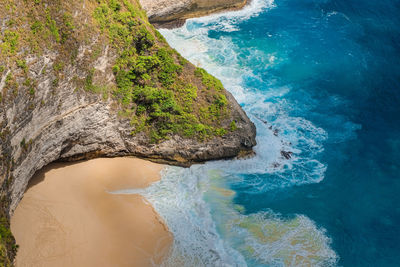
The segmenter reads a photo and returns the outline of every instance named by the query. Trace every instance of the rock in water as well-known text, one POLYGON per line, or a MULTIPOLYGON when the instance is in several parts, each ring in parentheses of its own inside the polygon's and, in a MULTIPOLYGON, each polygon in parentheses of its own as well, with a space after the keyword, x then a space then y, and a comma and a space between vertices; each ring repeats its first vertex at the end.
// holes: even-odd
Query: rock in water
MULTIPOLYGON (((147 20, 145 14, 136 1, 93 1, 53 1, 49 0, 33 1, 16 0, 0 6, 0 171, 2 212, 0 224, 7 229, 7 217, 12 213, 22 196, 30 179, 37 170, 54 161, 61 160, 70 161, 104 156, 108 157, 133 155, 171 164, 186 166, 208 160, 228 158, 250 153, 255 143, 255 127, 229 92, 224 89, 219 81, 201 69, 195 67, 170 48, 163 38, 147 20)), ((13 257, 12 235, 7 239, 0 239, 1 256, 0 262, 9 264, 13 257)), ((212 1, 198 1, 204 6, 212 1)))
POLYGON ((167 28, 182 25, 185 19, 207 15, 211 13, 220 12, 225 10, 240 9, 247 3, 247 0, 171 0, 139 0, 144 10, 146 10, 148 16, 151 23, 167 28))

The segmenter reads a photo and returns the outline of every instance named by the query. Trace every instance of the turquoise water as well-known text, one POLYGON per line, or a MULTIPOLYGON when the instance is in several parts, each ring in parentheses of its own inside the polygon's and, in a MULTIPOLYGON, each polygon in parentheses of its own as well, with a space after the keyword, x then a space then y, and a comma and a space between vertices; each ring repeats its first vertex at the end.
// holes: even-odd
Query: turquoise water
POLYGON ((187 169, 170 167, 164 172, 162 181, 142 192, 166 221, 175 238, 173 250, 166 266, 400 266, 400 53, 400 2, 384 0, 254 0, 245 10, 189 20, 182 28, 161 31, 169 43, 193 63, 204 68, 220 79, 228 90, 232 92, 257 127, 257 156, 251 159, 213 162, 187 169), (293 152, 291 159, 283 158, 281 151, 293 152))

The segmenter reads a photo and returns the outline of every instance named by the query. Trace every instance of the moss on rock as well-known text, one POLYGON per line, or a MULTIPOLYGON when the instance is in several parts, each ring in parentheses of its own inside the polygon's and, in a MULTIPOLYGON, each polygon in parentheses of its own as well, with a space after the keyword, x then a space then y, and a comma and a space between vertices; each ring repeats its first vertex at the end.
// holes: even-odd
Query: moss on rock
MULTIPOLYGON (((128 129, 124 134, 124 138, 138 138, 144 146, 155 147, 152 145, 168 140, 192 141, 197 144, 211 140, 217 143, 230 133, 238 136, 232 137, 233 142, 227 149, 228 153, 201 154, 189 160, 202 161, 211 158, 233 157, 240 148, 249 149, 251 145, 242 145, 242 138, 235 131, 237 127, 232 121, 237 118, 242 119, 242 125, 248 122, 236 102, 236 111, 232 114, 233 98, 224 89, 221 82, 202 69, 195 67, 169 46, 163 37, 148 21, 145 13, 136 0, 2 0, 0 7, 0 79, 2 88, 0 94, 0 115, 6 114, 0 122, 0 184, 3 188, 0 193, 4 203, 0 208, 0 266, 10 266, 16 253, 15 242, 9 230, 9 186, 13 181, 10 177, 14 166, 20 166, 35 145, 26 132, 21 139, 20 146, 12 145, 12 137, 16 130, 9 127, 17 125, 21 128, 32 120, 33 113, 40 114, 42 108, 54 107, 54 114, 62 110, 63 96, 75 94, 77 101, 85 103, 85 99, 109 104, 110 112, 120 115, 117 119, 124 122, 128 129)), ((182 155, 176 155, 177 161, 182 161, 182 155)), ((192 149, 190 157, 195 154, 192 149)))
POLYGON ((202 140, 215 136, 220 136, 230 128, 228 127, 222 132, 220 122, 222 114, 228 114, 226 110, 227 102, 221 82, 202 69, 197 69, 191 73, 184 73, 183 69, 187 62, 174 50, 168 47, 165 41, 149 23, 138 16, 139 10, 137 3, 117 0, 110 1, 104 0, 98 0, 98 5, 93 12, 93 16, 101 29, 116 50, 118 55, 113 69, 116 79, 117 86, 113 93, 124 108, 124 115, 130 117, 134 128, 132 135, 144 131, 148 132, 152 142, 158 142, 167 138, 172 134, 177 134, 187 137, 196 137, 202 140), (207 88, 206 101, 196 101, 198 97, 196 85, 186 81, 199 78, 197 82, 202 88, 207 88))

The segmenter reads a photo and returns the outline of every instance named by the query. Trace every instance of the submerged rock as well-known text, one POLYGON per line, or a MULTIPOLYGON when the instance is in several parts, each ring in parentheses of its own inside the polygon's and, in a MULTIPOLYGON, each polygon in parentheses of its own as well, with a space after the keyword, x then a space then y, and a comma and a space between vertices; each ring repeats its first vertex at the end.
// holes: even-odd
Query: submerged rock
POLYGON ((281 155, 286 159, 288 160, 291 159, 293 152, 287 151, 281 151, 281 155))

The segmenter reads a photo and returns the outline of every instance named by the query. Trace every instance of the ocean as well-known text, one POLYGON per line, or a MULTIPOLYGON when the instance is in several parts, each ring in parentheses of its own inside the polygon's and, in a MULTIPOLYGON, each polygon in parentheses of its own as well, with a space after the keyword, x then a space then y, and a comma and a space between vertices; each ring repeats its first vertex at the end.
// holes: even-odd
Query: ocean
MULTIPOLYGON (((400 266, 400 2, 385 0, 254 0, 242 10, 188 20, 181 28, 160 31, 171 46, 194 64, 205 69, 221 80, 245 110, 257 128, 256 156, 249 159, 218 161, 188 168, 168 167, 163 173, 162 181, 140 191, 163 217, 175 238, 172 253, 164 266, 400 266)), ((126 193, 138 193, 129 189, 126 193)))

